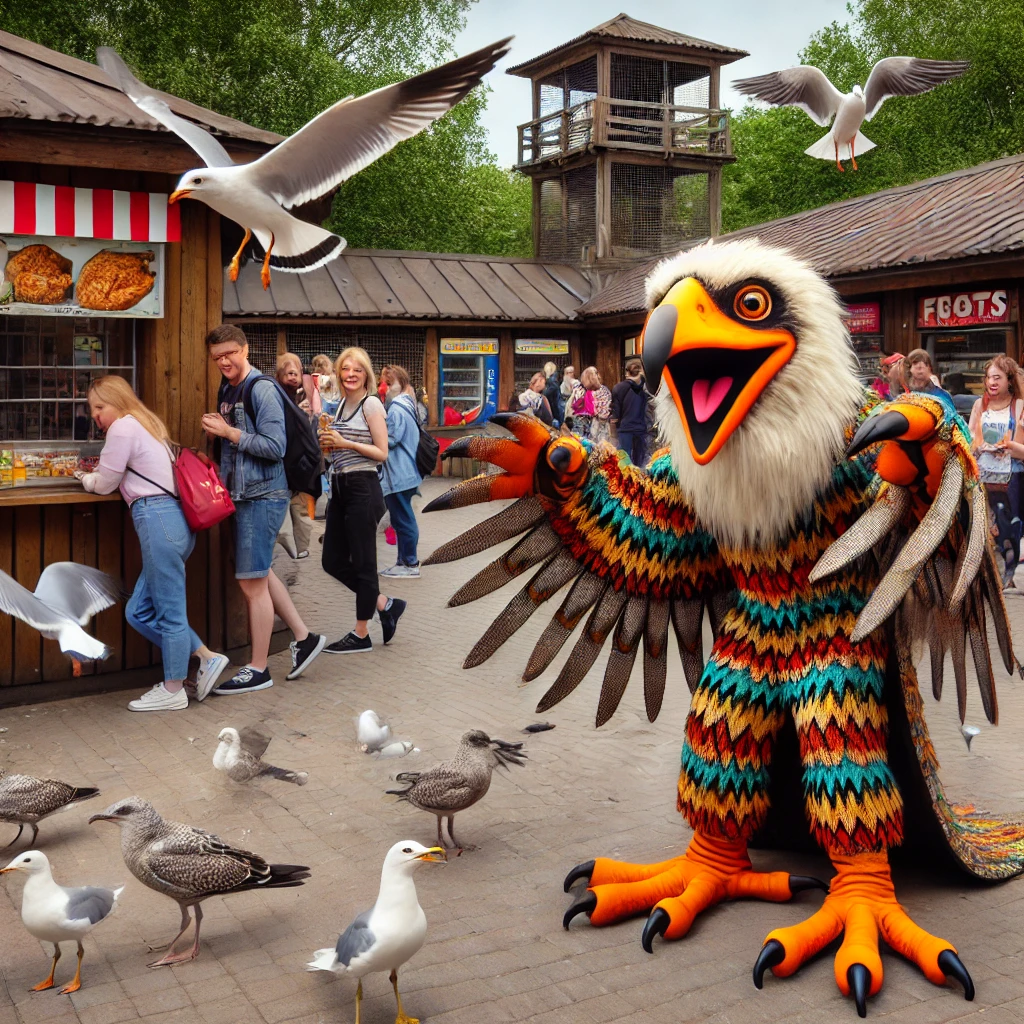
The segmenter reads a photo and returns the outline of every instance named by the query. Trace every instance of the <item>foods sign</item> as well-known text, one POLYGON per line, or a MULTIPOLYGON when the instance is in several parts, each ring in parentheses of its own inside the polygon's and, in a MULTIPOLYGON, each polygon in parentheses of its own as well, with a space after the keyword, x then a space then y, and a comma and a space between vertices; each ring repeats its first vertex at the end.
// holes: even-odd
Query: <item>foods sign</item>
POLYGON ((918 328, 959 327, 971 325, 1005 323, 1009 322, 1009 309, 1007 289, 982 289, 927 297, 919 300, 919 312, 917 324, 918 328))
POLYGON ((123 317, 163 317, 164 246, 160 243, 9 235, 0 237, 0 314, 123 317))

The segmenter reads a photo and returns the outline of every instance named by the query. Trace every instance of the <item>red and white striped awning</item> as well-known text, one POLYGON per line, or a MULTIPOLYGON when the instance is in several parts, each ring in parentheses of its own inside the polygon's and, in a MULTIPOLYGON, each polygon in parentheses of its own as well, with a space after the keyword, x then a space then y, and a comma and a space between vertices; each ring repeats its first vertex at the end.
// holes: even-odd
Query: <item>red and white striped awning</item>
POLYGON ((176 242, 181 240, 180 213, 178 205, 169 205, 167 194, 98 189, 89 189, 0 180, 0 234, 88 238, 149 242, 176 242))

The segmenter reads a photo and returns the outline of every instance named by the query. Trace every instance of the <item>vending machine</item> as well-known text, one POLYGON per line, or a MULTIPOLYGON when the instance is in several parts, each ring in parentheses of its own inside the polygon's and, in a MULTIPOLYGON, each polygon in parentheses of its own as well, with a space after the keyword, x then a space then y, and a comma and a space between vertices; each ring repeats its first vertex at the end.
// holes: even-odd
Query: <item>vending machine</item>
POLYGON ((499 364, 497 339, 461 338, 441 338, 440 343, 440 375, 439 422, 444 426, 477 425, 486 422, 497 410, 497 395, 499 364))

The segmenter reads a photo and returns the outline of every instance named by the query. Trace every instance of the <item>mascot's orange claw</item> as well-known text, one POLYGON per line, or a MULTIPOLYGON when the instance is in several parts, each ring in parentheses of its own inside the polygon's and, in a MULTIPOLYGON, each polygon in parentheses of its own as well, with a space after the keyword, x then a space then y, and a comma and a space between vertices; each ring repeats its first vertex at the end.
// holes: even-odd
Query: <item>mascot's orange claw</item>
POLYGON ((886 853, 864 853, 847 857, 832 855, 837 872, 821 909, 801 924, 772 931, 767 937, 753 969, 754 985, 761 989, 765 970, 770 968, 776 976, 787 977, 842 933, 845 937, 834 961, 836 983, 845 997, 853 994, 859 1016, 866 1017, 866 996, 878 994, 883 982, 883 969, 878 947, 879 934, 896 951, 919 966, 929 980, 941 986, 950 976, 962 984, 967 1001, 973 1000, 975 989, 970 975, 951 944, 924 931, 910 919, 896 899, 886 853))
POLYGON ((580 878, 588 878, 588 888, 566 911, 562 925, 567 928, 573 917, 585 912, 593 925, 602 926, 653 908, 640 939, 644 949, 651 953, 655 934, 670 940, 681 938, 689 931, 697 914, 724 899, 755 898, 776 902, 788 901, 794 893, 811 888, 828 889, 822 880, 782 872, 760 873, 752 869, 745 842, 719 839, 696 833, 684 855, 671 860, 649 865, 636 865, 601 858, 579 865, 570 871, 565 881, 565 891, 580 878))

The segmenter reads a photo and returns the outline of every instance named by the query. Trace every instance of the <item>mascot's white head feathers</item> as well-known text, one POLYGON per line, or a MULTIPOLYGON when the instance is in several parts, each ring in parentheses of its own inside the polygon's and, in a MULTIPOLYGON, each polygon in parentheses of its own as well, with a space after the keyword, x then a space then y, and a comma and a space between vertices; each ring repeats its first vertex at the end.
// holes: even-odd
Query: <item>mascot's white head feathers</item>
POLYGON ((649 276, 646 285, 647 306, 653 309, 679 280, 692 276, 711 289, 723 289, 749 278, 770 282, 785 299, 796 344, 794 354, 769 383, 717 455, 707 465, 699 465, 692 456, 678 409, 664 381, 655 402, 661 440, 670 446, 679 482, 703 525, 728 546, 757 546, 781 541, 827 483, 844 450, 844 432, 862 403, 864 392, 837 295, 817 273, 783 249, 768 247, 752 239, 716 244, 712 241, 662 261, 649 276))

